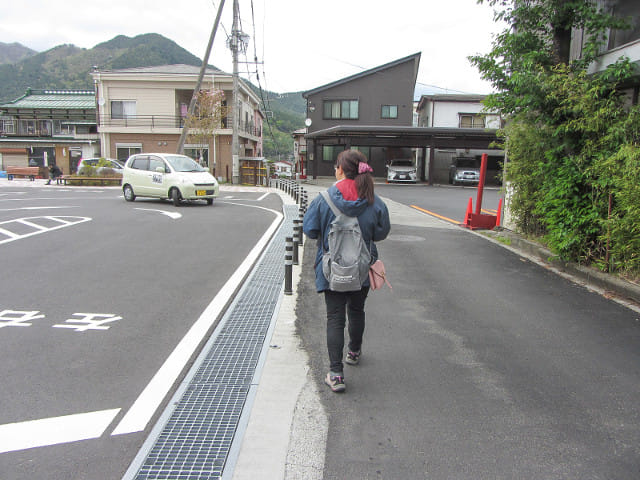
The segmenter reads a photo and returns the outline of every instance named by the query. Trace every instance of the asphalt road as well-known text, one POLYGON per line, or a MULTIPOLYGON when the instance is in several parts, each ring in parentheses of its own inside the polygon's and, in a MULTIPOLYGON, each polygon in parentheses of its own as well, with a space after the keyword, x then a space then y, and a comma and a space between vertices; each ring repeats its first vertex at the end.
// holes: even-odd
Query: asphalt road
MULTIPOLYGON (((297 305, 298 331, 307 352, 320 398, 329 419, 323 478, 328 479, 634 479, 640 477, 640 314, 577 285, 469 231, 446 223, 425 222, 409 214, 392 217, 392 234, 378 246, 394 289, 370 292, 362 361, 357 367, 345 366, 347 393, 337 396, 321 382, 327 370, 323 297, 315 293, 312 271, 303 272, 297 305)), ((377 186, 377 193, 407 205, 415 204, 436 212, 439 207, 430 201, 446 190, 454 197, 467 189, 377 186)), ((305 265, 312 265, 316 243, 306 242, 305 265)))
MULTIPOLYGON (((446 221, 454 223, 463 223, 470 198, 472 201, 472 210, 475 214, 478 198, 476 186, 460 186, 438 185, 430 186, 423 184, 376 184, 376 193, 409 206, 417 207, 438 215, 446 221)), ((496 215, 500 198, 505 198, 499 187, 484 187, 481 206, 484 213, 496 215)))
POLYGON ((210 329, 216 318, 205 318, 203 313, 281 211, 280 197, 262 192, 223 192, 213 206, 196 203, 175 207, 169 202, 139 199, 132 203, 125 202, 118 188, 67 188, 60 186, 37 186, 16 182, 15 186, 0 188, 0 255, 3 273, 0 285, 0 364, 2 373, 0 401, 0 478, 13 480, 41 478, 70 479, 120 478, 138 451, 188 363, 203 338, 188 336, 196 323, 210 329), (167 369, 165 363, 180 347, 184 363, 167 369), (154 401, 143 401, 144 393, 151 384, 161 387, 153 392, 154 401), (152 383, 164 374, 163 381, 152 383))

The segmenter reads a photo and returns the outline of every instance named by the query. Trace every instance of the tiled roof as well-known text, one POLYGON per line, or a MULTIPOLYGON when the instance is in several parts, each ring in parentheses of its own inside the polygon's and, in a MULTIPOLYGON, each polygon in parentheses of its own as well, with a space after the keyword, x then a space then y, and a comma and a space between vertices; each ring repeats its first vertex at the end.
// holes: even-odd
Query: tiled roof
POLYGON ((29 91, 22 97, 11 102, 0 105, 0 108, 19 109, 84 109, 95 109, 95 93, 92 91, 73 91, 51 90, 45 90, 43 91, 29 91))

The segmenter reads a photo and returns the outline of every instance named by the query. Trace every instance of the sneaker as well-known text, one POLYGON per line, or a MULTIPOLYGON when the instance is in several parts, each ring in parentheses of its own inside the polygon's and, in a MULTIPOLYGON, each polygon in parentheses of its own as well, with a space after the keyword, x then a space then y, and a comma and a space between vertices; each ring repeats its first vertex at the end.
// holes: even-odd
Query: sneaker
POLYGON ((325 379, 325 383, 330 387, 333 392, 340 393, 345 391, 344 377, 340 375, 335 375, 329 372, 325 379))
POLYGON ((357 350, 359 351, 348 351, 345 358, 345 363, 352 365, 357 365, 359 362, 361 354, 361 350, 357 350))

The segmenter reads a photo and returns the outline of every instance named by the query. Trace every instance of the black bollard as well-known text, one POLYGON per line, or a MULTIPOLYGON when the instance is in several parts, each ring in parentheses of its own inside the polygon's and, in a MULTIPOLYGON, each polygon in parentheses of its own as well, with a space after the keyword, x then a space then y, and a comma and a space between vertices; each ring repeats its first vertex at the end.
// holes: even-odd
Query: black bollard
POLYGON ((293 265, 292 261, 293 245, 293 237, 286 237, 285 248, 285 276, 284 295, 292 295, 293 293, 292 287, 293 265))
POLYGON ((292 265, 299 265, 299 255, 300 233, 300 221, 297 219, 293 219, 293 246, 292 265))

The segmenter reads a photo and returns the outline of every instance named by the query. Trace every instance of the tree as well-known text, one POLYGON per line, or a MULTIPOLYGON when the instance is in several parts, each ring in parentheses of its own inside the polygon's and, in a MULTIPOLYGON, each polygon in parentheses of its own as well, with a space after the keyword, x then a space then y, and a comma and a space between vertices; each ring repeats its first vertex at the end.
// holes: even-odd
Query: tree
MULTIPOLYGON (((550 74, 553 67, 559 65, 570 65, 572 71, 584 71, 595 59, 606 38, 607 30, 628 28, 628 23, 606 12, 595 3, 587 0, 486 0, 489 5, 495 8, 494 20, 506 24, 506 28, 494 38, 492 49, 488 54, 469 57, 470 61, 478 68, 483 79, 490 81, 497 92, 488 98, 489 107, 497 109, 504 115, 533 110, 547 111, 546 96, 540 85, 541 77, 550 74), (571 31, 582 31, 586 40, 581 57, 569 62, 571 31)), ((485 0, 477 0, 482 4, 485 0)))
POLYGON ((587 68, 597 56, 609 30, 627 28, 626 22, 607 13, 594 2, 581 0, 487 0, 496 10, 495 19, 506 22, 507 28, 494 38, 492 49, 488 54, 469 57, 484 78, 492 83, 496 92, 488 96, 485 103, 489 110, 502 112, 508 123, 502 134, 509 161, 505 175, 512 188, 512 211, 519 229, 526 233, 543 235, 549 247, 563 259, 600 265, 604 269, 624 270, 640 276, 640 211, 630 207, 629 199, 639 191, 629 179, 639 179, 640 135, 639 108, 626 106, 619 87, 634 77, 634 67, 624 58, 599 73, 587 75, 587 68), (582 31, 585 41, 581 58, 569 59, 569 46, 572 31, 582 31))
POLYGON ((209 147, 212 139, 214 139, 216 130, 221 128, 222 120, 228 115, 228 108, 222 104, 225 97, 223 90, 211 89, 213 90, 202 90, 197 93, 196 106, 194 113, 185 117, 185 126, 189 128, 188 141, 198 146, 200 158, 204 158, 204 149, 209 147))

